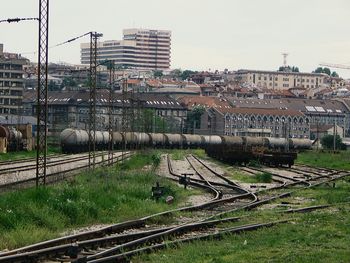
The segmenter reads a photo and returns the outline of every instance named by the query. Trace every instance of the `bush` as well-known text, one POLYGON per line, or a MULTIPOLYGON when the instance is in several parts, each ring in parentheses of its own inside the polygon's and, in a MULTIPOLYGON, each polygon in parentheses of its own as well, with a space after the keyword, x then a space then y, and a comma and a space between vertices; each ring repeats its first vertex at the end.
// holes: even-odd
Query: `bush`
POLYGON ((151 156, 152 162, 152 164, 153 168, 157 168, 160 164, 161 160, 161 157, 159 153, 155 153, 151 156))
POLYGON ((272 175, 270 173, 266 172, 259 174, 256 175, 256 177, 258 182, 265 183, 271 183, 272 179, 272 175))
MULTIPOLYGON (((326 149, 333 149, 334 140, 334 136, 332 135, 326 135, 322 137, 321 142, 322 146, 326 149)), ((336 149, 342 149, 342 140, 340 136, 338 135, 336 135, 335 141, 336 145, 336 149)))

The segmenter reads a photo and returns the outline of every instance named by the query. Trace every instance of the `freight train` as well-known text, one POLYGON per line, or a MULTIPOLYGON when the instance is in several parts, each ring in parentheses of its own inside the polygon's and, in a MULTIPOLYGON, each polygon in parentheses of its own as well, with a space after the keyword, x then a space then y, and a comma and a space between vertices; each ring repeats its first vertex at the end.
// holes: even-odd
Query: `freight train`
MULTIPOLYGON (((253 160, 258 160, 263 163, 271 165, 293 165, 297 155, 297 151, 311 148, 312 142, 307 139, 294 139, 259 137, 246 137, 230 136, 208 135, 180 134, 160 133, 125 132, 126 133, 117 132, 113 132, 113 143, 114 149, 137 149, 150 147, 155 148, 203 148, 208 155, 223 161, 231 163, 246 164, 253 160)), ((60 137, 62 150, 65 153, 75 153, 88 151, 89 145, 89 135, 87 130, 69 129, 62 130, 60 137)), ((105 131, 95 131, 95 150, 104 150, 108 148, 109 142, 109 133, 105 131)))
POLYGON ((0 150, 2 153, 10 151, 23 150, 23 137, 22 132, 12 127, 9 127, 0 125, 0 150))

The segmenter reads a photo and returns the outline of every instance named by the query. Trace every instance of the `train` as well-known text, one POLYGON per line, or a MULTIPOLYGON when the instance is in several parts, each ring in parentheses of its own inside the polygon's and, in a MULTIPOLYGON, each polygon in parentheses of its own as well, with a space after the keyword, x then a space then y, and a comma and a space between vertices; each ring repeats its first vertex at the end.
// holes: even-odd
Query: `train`
MULTIPOLYGON (((154 148, 170 148, 174 149, 179 148, 201 148, 205 150, 208 155, 215 158, 229 163, 246 164, 253 160, 257 160, 268 165, 285 165, 292 166, 297 156, 297 152, 301 150, 310 149, 312 145, 312 141, 307 139, 289 138, 291 139, 282 138, 262 137, 233 136, 211 135, 183 134, 161 133, 125 132, 113 132, 112 140, 114 149, 139 149, 151 147, 154 148)), ((60 135, 61 146, 63 153, 75 153, 84 152, 89 150, 89 132, 85 130, 68 128, 62 131, 60 135)), ((95 150, 102 150, 108 149, 109 141, 109 133, 106 131, 95 131, 95 150)))
POLYGON ((4 153, 10 151, 23 150, 23 136, 22 132, 13 127, 9 127, 1 125, 0 126, 0 140, 1 142, 0 151, 4 153))

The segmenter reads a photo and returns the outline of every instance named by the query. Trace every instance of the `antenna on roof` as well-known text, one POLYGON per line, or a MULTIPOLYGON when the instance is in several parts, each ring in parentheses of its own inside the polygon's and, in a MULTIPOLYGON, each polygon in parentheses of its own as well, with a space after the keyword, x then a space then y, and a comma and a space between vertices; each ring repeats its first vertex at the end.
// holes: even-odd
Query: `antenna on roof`
POLYGON ((283 63, 284 67, 287 67, 287 58, 289 54, 289 53, 284 52, 283 54, 282 52, 283 59, 283 63))

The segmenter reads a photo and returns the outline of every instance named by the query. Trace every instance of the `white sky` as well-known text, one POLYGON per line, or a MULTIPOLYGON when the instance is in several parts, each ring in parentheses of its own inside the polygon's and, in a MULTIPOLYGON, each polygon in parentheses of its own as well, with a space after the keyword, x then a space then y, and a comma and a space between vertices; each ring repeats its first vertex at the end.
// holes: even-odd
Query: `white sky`
MULTIPOLYGON (((50 30, 49 43, 53 45, 93 30, 104 33, 103 40, 122 39, 122 29, 135 27, 172 30, 172 68, 201 70, 216 69, 222 70, 226 68, 233 70, 244 68, 252 69, 275 70, 282 64, 282 52, 289 52, 288 64, 298 66, 303 71, 309 72, 315 69, 320 62, 338 63, 350 65, 350 30, 350 0, 344 0, 179 0, 73 0, 50 0, 50 30)), ((37 21, 10 24, 6 23, 0 24, 0 43, 4 44, 5 51, 18 53, 35 51, 37 47, 37 21)), ((38 12, 38 0, 1 0, 0 19, 19 17, 36 17, 38 12)), ((50 49, 50 61, 54 62, 63 61, 73 63, 80 63, 80 42, 88 42, 87 38, 62 47, 50 49)), ((350 70, 334 69, 343 77, 350 78, 350 70)), ((28 59, 36 60, 36 56, 27 54, 28 59)))

